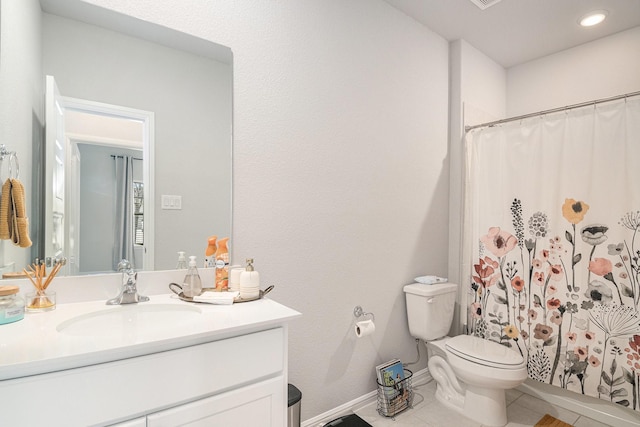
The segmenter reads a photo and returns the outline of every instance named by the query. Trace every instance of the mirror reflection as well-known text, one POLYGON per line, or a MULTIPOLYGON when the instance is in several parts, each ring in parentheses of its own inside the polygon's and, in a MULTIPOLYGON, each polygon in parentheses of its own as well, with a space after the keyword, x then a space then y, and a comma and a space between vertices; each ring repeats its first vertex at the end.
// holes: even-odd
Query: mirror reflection
POLYGON ((32 209, 32 258, 67 258, 66 274, 82 274, 113 271, 118 259, 125 257, 133 262, 136 269, 175 269, 178 250, 197 257, 202 264, 208 235, 231 236, 232 63, 230 50, 210 42, 100 9, 101 13, 90 13, 91 19, 82 16, 64 17, 55 8, 56 2, 41 0, 42 70, 48 76, 45 106, 45 144, 34 152, 33 165, 44 164, 43 169, 33 169, 33 191, 42 203, 32 209), (136 33, 146 33, 146 39, 135 37, 136 33), (121 32, 112 31, 115 21, 121 32))
MULTIPOLYGON (((113 271, 121 259, 129 259, 139 270, 154 264, 148 258, 152 251, 145 252, 145 235, 150 233, 145 227, 145 216, 153 216, 152 205, 145 192, 149 180, 144 173, 148 166, 149 155, 145 138, 146 122, 127 114, 125 109, 111 107, 123 116, 109 116, 88 109, 79 103, 75 109, 68 105, 64 110, 64 126, 66 138, 66 160, 64 164, 64 179, 68 191, 64 191, 63 198, 67 207, 64 211, 65 222, 64 239, 47 240, 58 233, 45 233, 45 247, 49 247, 56 257, 67 257, 68 274, 81 274, 113 271), (80 253, 79 248, 96 248, 80 253), (103 209, 111 205, 114 209, 103 209)), ((53 186, 55 192, 59 192, 58 186, 53 186)))

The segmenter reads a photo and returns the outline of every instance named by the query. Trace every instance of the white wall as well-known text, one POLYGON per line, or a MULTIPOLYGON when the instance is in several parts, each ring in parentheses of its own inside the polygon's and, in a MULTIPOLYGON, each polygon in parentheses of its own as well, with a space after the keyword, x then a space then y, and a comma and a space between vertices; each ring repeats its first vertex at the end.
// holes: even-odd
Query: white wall
POLYGON ((302 419, 307 419, 375 389, 374 366, 395 356, 407 360, 415 358, 415 344, 408 332, 402 286, 421 273, 447 275, 448 173, 447 169, 448 47, 446 41, 380 0, 249 1, 156 0, 135 3, 125 0, 90 0, 95 3, 228 45, 234 51, 234 261, 253 256, 264 285, 277 285, 271 297, 304 313, 290 328, 289 379, 303 392, 302 419), (355 340, 353 310, 357 304, 376 315, 377 330, 373 337, 355 340))
POLYGON ((500 65, 464 40, 454 42, 454 44, 460 43, 460 54, 462 58, 461 84, 462 90, 462 101, 464 105, 464 125, 468 126, 482 123, 489 120, 504 118, 506 113, 507 88, 506 83, 506 70, 500 65))
POLYGON ((635 28, 533 61, 510 68, 507 73, 507 116, 515 116, 628 93, 640 90, 640 26, 635 28))
POLYGON ((226 235, 231 228, 229 213, 231 177, 230 165, 231 113, 231 84, 232 74, 230 65, 207 58, 170 48, 50 14, 43 14, 43 73, 55 76, 62 95, 153 112, 155 121, 155 269, 175 268, 178 250, 183 250, 192 255, 203 256, 207 237, 212 234, 226 235), (183 210, 161 210, 160 199, 161 194, 181 195, 183 210))
MULTIPOLYGON (((30 170, 33 142, 41 138, 44 111, 43 106, 43 84, 41 60, 40 6, 38 0, 3 0, 0 4, 0 87, 0 120, 0 143, 6 145, 9 151, 15 151, 19 160, 25 167, 19 177, 25 186, 27 216, 32 220, 32 178, 30 170)), ((13 262, 21 268, 30 263, 31 255, 30 250, 15 247, 8 240, 1 243, 3 255, 0 259, 0 264, 13 262)), ((0 179, 4 182, 8 177, 8 158, 0 166, 0 179)))

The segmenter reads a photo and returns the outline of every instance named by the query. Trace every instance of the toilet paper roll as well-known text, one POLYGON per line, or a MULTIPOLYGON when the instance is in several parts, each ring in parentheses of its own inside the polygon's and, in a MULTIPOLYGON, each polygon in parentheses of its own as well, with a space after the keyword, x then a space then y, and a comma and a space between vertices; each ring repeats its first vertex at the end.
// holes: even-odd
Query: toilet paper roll
POLYGON ((357 337, 359 338, 371 335, 375 332, 375 323, 371 320, 361 321, 356 323, 355 328, 355 332, 357 337))

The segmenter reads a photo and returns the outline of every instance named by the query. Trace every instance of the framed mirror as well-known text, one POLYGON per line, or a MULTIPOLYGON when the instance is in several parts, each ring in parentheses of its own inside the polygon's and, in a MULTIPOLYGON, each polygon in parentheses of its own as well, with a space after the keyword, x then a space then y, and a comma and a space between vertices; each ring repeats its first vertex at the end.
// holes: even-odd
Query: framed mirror
MULTIPOLYGON (((61 95, 47 108, 59 110, 61 123, 74 123, 73 127, 52 138, 63 150, 52 154, 53 142, 44 142, 53 125, 45 122, 41 147, 34 142, 32 162, 22 161, 21 175, 30 174, 32 178, 31 236, 34 242, 28 259, 65 257, 70 261, 66 273, 83 274, 113 271, 115 220, 116 199, 99 197, 115 186, 116 160, 128 156, 137 166, 126 200, 130 205, 129 231, 133 237, 134 251, 140 254, 135 269, 175 269, 178 250, 197 257, 201 265, 209 235, 230 236, 232 216, 232 97, 233 63, 231 49, 217 44, 76 0, 40 0, 41 75, 54 78, 61 95), (151 117, 142 128, 141 142, 126 134, 127 123, 146 122, 139 111, 151 117), (81 112, 80 104, 100 107, 81 112), (118 109, 137 112, 131 116, 120 114, 118 109), (88 125, 105 120, 100 129, 88 125), (84 202, 85 195, 94 195, 91 202, 84 202), (74 118, 65 117, 70 112, 75 114, 74 118), (101 170, 106 173, 90 175, 101 170)), ((16 264, 15 269, 19 272, 25 266, 16 264)))

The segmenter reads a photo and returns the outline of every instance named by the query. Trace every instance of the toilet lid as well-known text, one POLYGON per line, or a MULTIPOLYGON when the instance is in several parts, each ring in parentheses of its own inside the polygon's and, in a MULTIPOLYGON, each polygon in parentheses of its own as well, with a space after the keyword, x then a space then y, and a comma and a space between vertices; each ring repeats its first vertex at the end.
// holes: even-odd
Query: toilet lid
POLYGON ((466 335, 459 335, 446 341, 445 347, 449 351, 457 356, 475 363, 496 368, 505 369, 517 369, 523 367, 525 362, 523 357, 517 352, 507 347, 492 341, 486 340, 478 337, 466 335))

